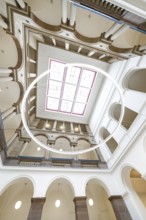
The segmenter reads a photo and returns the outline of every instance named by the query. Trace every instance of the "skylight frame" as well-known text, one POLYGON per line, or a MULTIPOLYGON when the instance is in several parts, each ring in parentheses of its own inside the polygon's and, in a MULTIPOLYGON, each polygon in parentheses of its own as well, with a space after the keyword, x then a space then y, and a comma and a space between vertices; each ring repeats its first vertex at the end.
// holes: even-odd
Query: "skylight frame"
MULTIPOLYGON (((92 69, 84 68, 76 66, 75 68, 77 68, 79 72, 77 79, 73 79, 73 81, 77 81, 77 83, 73 82, 73 83, 68 82, 67 79, 69 75, 70 71, 69 74, 67 70, 65 67, 63 74, 62 81, 61 81, 54 79, 51 78, 51 71, 48 75, 47 85, 46 92, 46 97, 45 106, 46 104, 45 110, 48 111, 54 112, 63 113, 71 115, 80 116, 84 116, 85 112, 89 99, 95 79, 97 71, 96 73, 96 71, 92 69), (62 83, 61 86, 60 97, 58 98, 55 97, 49 96, 49 92, 51 92, 51 90, 49 90, 49 87, 50 81, 56 81, 57 83, 61 82, 62 83), (80 85, 82 79, 85 73, 83 72, 85 71, 90 72, 92 73, 92 77, 91 81, 90 86, 86 86, 80 85), (74 98, 72 99, 67 99, 63 98, 65 94, 64 92, 65 88, 65 86, 70 86, 74 87, 75 85, 75 93, 73 94, 74 98), (78 95, 79 90, 81 90, 82 89, 87 89, 89 90, 87 95, 86 96, 86 100, 85 102, 79 101, 76 100, 78 95), (48 105, 49 99, 53 99, 54 98, 54 100, 58 99, 59 101, 58 108, 48 108, 48 105), (63 103, 65 102, 72 103, 72 107, 71 107, 70 111, 61 110, 63 107, 63 103), (75 112, 74 109, 75 109, 77 104, 84 105, 82 109, 82 111, 75 112)), ((48 66, 49 70, 51 67, 51 63, 55 63, 66 64, 65 62, 51 58, 49 60, 48 66)))

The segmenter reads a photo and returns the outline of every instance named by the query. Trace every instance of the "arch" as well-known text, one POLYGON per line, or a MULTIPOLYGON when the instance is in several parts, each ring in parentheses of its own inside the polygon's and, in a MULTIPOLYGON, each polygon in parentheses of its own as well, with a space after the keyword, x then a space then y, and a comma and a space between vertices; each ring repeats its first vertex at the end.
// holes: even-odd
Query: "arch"
POLYGON ((66 178, 58 177, 57 177, 49 186, 46 193, 46 201, 43 208, 42 217, 41 219, 62 219, 66 220, 70 219, 73 220, 75 219, 74 202, 73 204, 74 194, 75 196, 74 191, 72 185, 66 178), (57 208, 56 203, 57 200, 61 202, 57 208), (73 217, 71 214, 69 213, 73 213, 73 217))
POLYGON ((77 142, 81 140, 87 141, 87 142, 91 144, 90 140, 88 138, 84 137, 78 137, 77 140, 77 142))
POLYGON ((89 216, 90 219, 95 220, 97 219, 97 214, 98 212, 98 217, 105 219, 113 220, 117 220, 116 219, 113 209, 109 200, 108 199, 109 196, 106 190, 108 188, 104 186, 106 185, 104 184, 103 186, 103 182, 99 181, 98 180, 93 178, 94 179, 90 179, 87 183, 86 188, 87 204, 89 216), (89 200, 90 199, 92 199, 93 203, 93 206, 90 205, 89 200), (104 214, 102 211, 103 209, 106 210, 104 214), (99 202, 100 199, 100 204, 99 202))
MULTIPOLYGON (((112 137, 111 139, 106 142, 106 144, 111 152, 112 153, 115 151, 118 146, 118 144, 114 138, 112 137)), ((103 126, 102 131, 102 138, 105 139, 110 135, 109 131, 105 128, 103 126)))
POLYGON ((20 177, 22 178, 17 178, 17 181, 16 179, 9 184, 9 187, 8 185, 3 193, 0 197, 0 213, 1 219, 14 219, 19 220, 20 218, 23 220, 25 220, 26 219, 29 212, 30 207, 31 203, 31 199, 33 195, 34 189, 32 181, 29 180, 31 179, 24 177, 20 177), (15 206, 18 201, 20 201, 22 202, 22 206, 20 208, 16 213, 15 208, 16 210, 15 206))
POLYGON ((58 135, 55 140, 55 141, 59 139, 60 138, 62 138, 67 139, 71 144, 71 142, 70 138, 61 134, 62 135, 58 135))
POLYGON ((5 185, 1 190, 0 193, 0 197, 2 195, 5 190, 20 179, 24 179, 22 178, 27 179, 32 183, 33 187, 33 191, 35 192, 36 190, 36 184, 34 180, 31 176, 25 175, 19 175, 15 177, 8 180, 8 181, 5 185))
POLYGON ((146 67, 138 68, 140 67, 136 67, 134 68, 129 71, 128 72, 124 78, 122 83, 124 88, 138 92, 146 93, 146 88, 145 84, 146 78, 146 67))
MULTIPOLYGON (((136 218, 138 219, 145 219, 146 213, 146 208, 145 210, 146 204, 146 181, 141 178, 141 174, 140 170, 139 170, 134 166, 130 164, 124 164, 121 168, 121 172, 123 184, 126 190, 127 195, 131 198, 131 201, 137 210, 133 215, 138 215, 140 216, 136 218), (143 197, 144 194, 144 199, 143 197)), ((133 213, 133 210, 132 211, 133 213)))
MULTIPOLYGON (((123 124, 121 125, 127 129, 129 129, 132 124, 136 118, 138 114, 138 113, 126 107, 125 106, 125 111, 123 119, 121 124, 123 124)), ((121 104, 115 103, 111 106, 110 113, 111 117, 117 121, 119 121, 121 109, 121 104)))

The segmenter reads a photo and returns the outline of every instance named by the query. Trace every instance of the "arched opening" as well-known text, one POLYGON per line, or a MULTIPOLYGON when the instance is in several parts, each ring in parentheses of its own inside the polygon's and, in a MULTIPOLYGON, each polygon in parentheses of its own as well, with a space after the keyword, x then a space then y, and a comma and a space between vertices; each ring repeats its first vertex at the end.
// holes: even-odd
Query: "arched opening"
POLYGON ((124 83, 126 87, 127 88, 131 90, 137 91, 141 92, 146 93, 146 83, 145 85, 146 79, 146 69, 144 68, 140 69, 133 70, 131 73, 129 73, 127 77, 124 81, 125 81, 124 83))
POLYGON ((139 172, 139 171, 132 167, 128 166, 125 166, 122 172, 123 183, 124 182, 126 190, 127 190, 127 197, 130 204, 131 209, 131 214, 133 217, 133 219, 145 219, 146 213, 146 181, 142 178, 140 173, 139 172), (136 210, 133 208, 134 207, 136 207, 136 210), (132 204, 133 207, 131 207, 132 204))
POLYGON ((46 194, 46 201, 43 208, 42 216, 41 220, 46 220, 50 219, 57 220, 66 220, 70 219, 71 220, 75 220, 75 212, 73 198, 74 200, 74 194, 72 186, 68 181, 62 178, 55 180, 49 187, 46 194))
MULTIPOLYGON (((118 145, 118 144, 113 137, 111 139, 106 142, 106 144, 111 152, 112 153, 115 151, 118 145)), ((110 134, 107 129, 103 128, 102 131, 103 139, 105 140, 110 134)))
POLYGON ((30 209, 31 203, 31 199, 33 195, 33 185, 31 181, 27 178, 21 178, 16 180, 6 189, 5 190, 0 197, 0 219, 7 220, 13 219, 18 220, 23 219, 21 220, 26 220, 30 209))
MULTIPOLYGON (((92 151, 87 153, 81 154, 80 154, 77 156, 79 160, 80 159, 91 160, 96 160, 97 159, 97 155, 95 151, 92 151)), ((87 149, 91 147, 91 145, 87 140, 81 139, 79 141, 78 139, 77 146, 77 150, 82 150, 87 149)))
POLYGON ((116 220, 116 218, 113 209, 109 200, 108 201, 108 197, 107 193, 104 188, 98 181, 93 179, 88 182, 86 188, 87 204, 89 216, 89 219, 92 220, 102 219, 105 220, 116 220))
MULTIPOLYGON (((28 143, 28 144, 26 148, 21 155, 22 156, 37 157, 44 157, 45 155, 45 150, 42 148, 32 140, 28 143)), ((41 142, 45 144, 47 144, 47 137, 42 135, 37 135, 37 139, 41 142)))
MULTIPOLYGON (((129 129, 132 124, 137 116, 137 113, 130 109, 126 107, 125 106, 125 111, 123 119, 121 124, 127 129, 129 129)), ((112 106, 112 117, 118 121, 119 121, 120 116, 121 112, 121 105, 119 104, 114 104, 116 105, 112 106)))
MULTIPOLYGON (((70 151, 71 149, 70 142, 68 138, 64 137, 60 137, 55 140, 54 148, 59 151, 61 152, 62 151, 70 151)), ((56 158, 69 158, 72 156, 68 155, 65 155, 57 153, 51 153, 51 157, 56 158)))
POLYGON ((143 204, 145 207, 146 209, 146 182, 142 177, 141 179, 141 175, 137 170, 133 169, 132 169, 130 173, 130 178, 132 186, 135 191, 143 204))

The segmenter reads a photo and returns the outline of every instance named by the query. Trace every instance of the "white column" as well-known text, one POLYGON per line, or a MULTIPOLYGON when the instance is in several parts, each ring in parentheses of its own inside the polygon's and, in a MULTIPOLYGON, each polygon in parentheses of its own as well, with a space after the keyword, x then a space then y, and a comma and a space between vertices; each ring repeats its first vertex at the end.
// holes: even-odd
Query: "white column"
POLYGON ((11 112, 13 113, 10 113, 7 117, 3 119, 3 122, 5 122, 11 118, 16 115, 16 112, 11 112))
POLYGON ((107 38, 111 35, 119 28, 119 24, 118 23, 114 23, 107 31, 105 34, 105 38, 107 38))
POLYGON ((11 107, 3 112, 2 113, 2 119, 6 118, 6 117, 16 109, 16 107, 11 107))
POLYGON ((12 70, 10 69, 0 69, 0 75, 1 73, 4 74, 8 74, 12 73, 12 70))
POLYGON ((72 122, 70 123, 71 129, 71 133, 74 133, 73 123, 72 122))
POLYGON ((29 143, 30 142, 25 141, 27 142, 24 142, 24 144, 21 151, 20 150, 19 156, 23 156, 22 155, 27 147, 29 143))
POLYGON ((146 45, 142 45, 139 47, 139 51, 143 51, 146 50, 146 45))
POLYGON ((70 26, 74 26, 75 22, 76 14, 76 6, 72 3, 71 2, 71 7, 70 20, 70 26))
POLYGON ((119 29, 111 36, 111 40, 114 40, 126 31, 129 27, 130 26, 124 25, 119 29))
POLYGON ((0 17, 0 25, 2 28, 7 29, 8 27, 8 26, 1 16, 0 17))
POLYGON ((0 77, 0 84, 2 82, 6 82, 14 80, 13 79, 13 77, 0 77))
POLYGON ((92 50, 90 51, 89 52, 87 56, 91 57, 93 55, 97 52, 93 50, 92 50))
POLYGON ((32 96, 31 98, 30 96, 29 102, 31 102, 36 99, 36 96, 32 96))
POLYGON ((18 135, 18 133, 14 133, 14 135, 8 140, 7 144, 7 148, 11 147, 10 146, 18 135))
POLYGON ((54 121, 54 122, 53 126, 52 131, 56 131, 57 121, 54 121))
POLYGON ((23 0, 16 0, 20 7, 23 9, 25 8, 25 4, 23 0))
POLYGON ((28 76, 30 78, 35 78, 37 76, 36 73, 29 73, 28 76))
POLYGON ((67 22, 67 0, 62 0, 62 21, 65 25, 67 22))

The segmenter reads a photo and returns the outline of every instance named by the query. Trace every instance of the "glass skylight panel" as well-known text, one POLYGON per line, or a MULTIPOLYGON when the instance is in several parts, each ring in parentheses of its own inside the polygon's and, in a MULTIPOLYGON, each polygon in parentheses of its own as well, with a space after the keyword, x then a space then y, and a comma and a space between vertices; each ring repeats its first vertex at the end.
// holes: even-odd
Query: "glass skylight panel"
POLYGON ((50 97, 54 97, 59 98, 60 96, 62 84, 61 82, 57 82, 57 81, 50 80, 49 83, 48 94, 50 97))
POLYGON ((46 110, 50 110, 54 111, 67 113, 71 114, 82 115, 84 114, 87 104, 91 91, 93 83, 95 78, 95 74, 96 74, 94 70, 87 69, 76 66, 67 68, 63 68, 65 63, 52 59, 51 59, 49 63, 49 68, 54 69, 48 75, 48 86, 46 102, 46 110))
POLYGON ((80 86, 86 87, 90 88, 92 86, 95 74, 95 72, 90 70, 84 69, 82 73, 81 81, 80 82, 80 86))
POLYGON ((62 112, 66 112, 71 113, 73 103, 70 101, 62 100, 61 105, 61 110, 62 112))
POLYGON ((66 80, 67 83, 73 84, 77 85, 79 78, 81 70, 81 68, 77 67, 72 67, 67 69, 66 80))
POLYGON ((84 112, 85 108, 85 104, 79 103, 75 103, 73 109, 73 114, 75 114, 82 115, 84 112))
POLYGON ((59 99, 55 99, 55 98, 48 97, 47 100, 47 108, 48 110, 52 110, 57 111, 59 106, 59 99))
POLYGON ((87 102, 90 91, 88 88, 79 87, 76 99, 76 101, 82 103, 86 103, 87 102))
POLYGON ((51 70, 49 78, 52 79, 59 81, 62 81, 63 80, 64 72, 64 63, 63 63, 56 61, 52 60, 50 64, 50 65, 51 70))
POLYGON ((62 99, 69 100, 73 100, 75 95, 76 87, 75 85, 67 84, 65 84, 63 94, 62 99))

